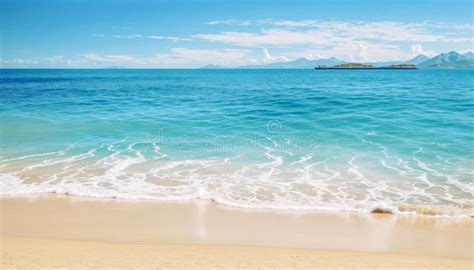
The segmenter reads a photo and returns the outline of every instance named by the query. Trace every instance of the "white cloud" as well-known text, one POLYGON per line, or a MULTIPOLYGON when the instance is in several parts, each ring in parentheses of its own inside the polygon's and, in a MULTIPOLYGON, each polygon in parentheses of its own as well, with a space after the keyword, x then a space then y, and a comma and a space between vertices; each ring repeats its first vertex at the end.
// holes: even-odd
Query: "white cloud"
POLYGON ((38 63, 38 61, 37 60, 27 59, 17 59, 3 60, 3 58, 0 62, 3 64, 18 65, 37 65, 38 63))
POLYGON ((263 30, 259 32, 226 32, 215 34, 198 34, 193 36, 194 38, 213 42, 218 42, 235 45, 247 47, 277 46, 279 46, 306 44, 324 44, 324 37, 321 33, 313 32, 305 32, 291 31, 279 29, 270 29, 268 30, 263 30))
POLYGON ((138 63, 139 61, 133 57, 126 55, 103 55, 92 53, 88 53, 86 54, 80 54, 79 56, 83 58, 85 60, 89 61, 93 63, 138 63))
POLYGON ((367 46, 363 44, 357 44, 357 61, 362 62, 364 62, 368 60, 368 46, 367 46))
POLYGON ((300 58, 315 59, 335 57, 344 60, 352 62, 361 62, 384 61, 403 60, 411 58, 411 53, 403 51, 398 45, 388 44, 380 44, 364 42, 360 42, 356 43, 344 43, 339 45, 328 47, 318 47, 306 49, 299 51, 292 51, 282 54, 289 59, 295 59, 300 58))
POLYGON ((319 22, 316 20, 283 20, 263 19, 265 20, 260 20, 256 21, 257 24, 264 25, 284 26, 289 27, 305 27, 314 26, 319 22))
POLYGON ((2 64, 13 66, 63 67, 106 67, 110 66, 141 67, 145 68, 150 67, 164 68, 199 67, 209 64, 209 63, 226 66, 235 66, 256 63, 255 59, 251 58, 249 50, 241 49, 219 49, 221 50, 207 49, 172 48, 168 53, 159 53, 146 57, 138 57, 122 54, 110 54, 84 53, 69 57, 60 56, 44 57, 37 57, 33 59, 21 59, 3 60, 2 64))
POLYGON ((247 26, 251 25, 262 26, 280 26, 292 28, 312 28, 325 26, 333 24, 335 25, 339 24, 354 25, 352 26, 364 25, 390 24, 401 25, 425 29, 434 29, 463 30, 474 31, 474 24, 457 24, 429 21, 425 21, 414 23, 402 23, 387 21, 374 22, 356 21, 339 21, 331 20, 327 21, 310 19, 312 20, 277 20, 269 18, 264 19, 254 20, 242 20, 234 19, 218 20, 207 22, 208 25, 243 25, 247 26))
POLYGON ((315 25, 317 23, 314 21, 279 21, 271 23, 274 25, 281 26, 298 27, 306 27, 315 25))
POLYGON ((205 24, 212 25, 234 25, 238 26, 261 25, 268 25, 283 26, 296 27, 300 27, 311 26, 319 21, 313 20, 301 20, 297 21, 293 20, 274 20, 270 18, 265 19, 253 20, 244 20, 232 19, 220 20, 210 21, 205 24))
POLYGON ((264 57, 263 58, 263 62, 272 62, 274 59, 270 54, 268 50, 269 49, 263 49, 263 53, 264 57))
POLYGON ((226 32, 206 34, 199 34, 193 35, 194 38, 213 42, 220 42, 234 45, 251 47, 270 46, 307 45, 332 45, 349 42, 368 41, 388 42, 403 41, 432 42, 442 40, 444 36, 427 32, 422 28, 413 24, 405 24, 390 22, 375 22, 367 23, 359 22, 355 23, 335 22, 319 22, 310 29, 283 29, 279 28, 263 29, 257 32, 226 32))
POLYGON ((411 49, 412 54, 416 55, 420 54, 424 54, 424 52, 422 48, 422 45, 420 44, 416 44, 412 45, 410 49, 411 49))
POLYGON ((387 44, 376 44, 365 42, 358 42, 360 43, 348 44, 344 44, 331 48, 326 51, 319 51, 320 54, 325 54, 326 57, 334 56, 340 59, 357 62, 383 61, 402 60, 408 58, 407 53, 402 51, 399 46, 395 45, 387 44))
POLYGON ((209 26, 217 25, 254 26, 231 31, 215 32, 197 33, 189 37, 135 34, 127 35, 108 35, 97 33, 90 35, 97 38, 136 39, 164 40, 174 42, 189 42, 187 48, 178 47, 147 57, 138 57, 122 54, 108 54, 86 53, 70 56, 35 57, 31 59, 4 59, 1 63, 5 65, 22 66, 90 67, 110 66, 114 65, 134 67, 197 67, 212 63, 227 66, 267 63, 291 60, 302 57, 312 59, 334 57, 355 62, 405 60, 421 53, 430 56, 437 54, 427 48, 443 51, 455 49, 459 51, 472 49, 472 35, 473 25, 457 25, 428 22, 412 23, 390 22, 386 21, 374 22, 352 21, 284 20, 263 19, 259 20, 235 20, 231 19, 207 22, 209 26), (198 41, 197 45, 202 46, 204 41, 208 42, 205 48, 192 48, 193 41, 198 41), (218 43, 219 49, 212 48, 213 43, 218 43), (228 44, 228 48, 221 49, 222 44, 228 44))
POLYGON ((150 36, 146 36, 145 38, 161 40, 165 40, 178 41, 189 41, 193 40, 188 38, 184 38, 169 36, 164 36, 152 35, 150 36))
POLYGON ((245 64, 249 62, 248 60, 250 51, 241 49, 222 49, 220 50, 206 49, 173 48, 172 47, 170 53, 162 54, 156 54, 153 58, 149 59, 150 63, 158 64, 163 66, 176 67, 188 66, 189 67, 199 67, 210 63, 219 65, 230 66, 235 66, 245 64))
POLYGON ((288 61, 288 58, 284 56, 280 56, 276 57, 272 56, 267 48, 264 48, 262 52, 263 52, 263 60, 262 58, 263 63, 279 62, 281 61, 285 62, 288 61))
POLYGON ((418 55, 422 54, 428 56, 428 57, 432 57, 436 55, 436 53, 432 51, 425 51, 422 46, 421 44, 415 44, 411 46, 410 49, 412 56, 415 57, 418 55))
MULTIPOLYGON (((438 24, 429 22, 413 23, 406 23, 387 21, 374 22, 354 21, 349 22, 345 21, 289 20, 280 20, 264 19, 262 20, 252 21, 252 24, 266 27, 254 32, 242 31, 226 31, 218 33, 202 33, 193 35, 194 38, 213 42, 218 42, 240 46, 254 47, 277 46, 306 45, 335 45, 346 42, 357 42, 364 41, 393 43, 394 42, 444 42, 448 43, 463 42, 472 42, 472 25, 438 24)), ((231 24, 236 20, 227 20, 226 23, 231 24)))
MULTIPOLYGON (((439 24, 430 22, 412 23, 406 23, 386 21, 375 22, 353 21, 283 20, 264 19, 250 22, 254 25, 266 27, 252 31, 228 31, 193 34, 194 39, 210 42, 227 44, 235 46, 254 48, 285 48, 288 52, 280 52, 280 56, 271 57, 280 57, 284 56, 290 59, 295 59, 290 55, 310 58, 329 57, 333 56, 351 61, 381 61, 402 60, 412 57, 415 52, 422 52, 430 57, 436 52, 423 50, 420 44, 430 44, 430 48, 441 45, 445 47, 468 48, 473 40, 469 25, 439 24), (420 45, 409 50, 401 48, 408 48, 412 44, 420 45)), ((226 24, 236 24, 236 20, 227 20, 226 24)), ((264 56, 263 61, 271 61, 269 56, 264 56)))
MULTIPOLYGON (((130 35, 111 35, 110 37, 122 39, 151 39, 160 40, 179 41, 190 41, 193 39, 179 37, 171 36, 150 35, 149 35, 134 34, 130 35)), ((107 36, 103 34, 90 34, 94 37, 102 37, 100 38, 107 37, 107 36)))
POLYGON ((212 25, 232 25, 247 26, 252 24, 253 23, 249 20, 242 20, 229 19, 225 20, 220 20, 210 21, 205 24, 212 25))
POLYGON ((112 35, 112 37, 116 38, 131 39, 142 38, 143 36, 139 34, 136 34, 132 35, 112 35))

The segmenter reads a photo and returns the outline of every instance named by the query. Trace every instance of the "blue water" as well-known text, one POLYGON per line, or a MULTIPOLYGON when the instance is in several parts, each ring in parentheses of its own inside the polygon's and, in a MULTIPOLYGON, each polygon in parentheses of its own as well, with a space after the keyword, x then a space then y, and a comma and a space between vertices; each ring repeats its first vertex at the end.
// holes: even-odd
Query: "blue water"
POLYGON ((136 199, 158 199, 177 200, 198 198, 212 199, 218 203, 239 207, 291 209, 322 209, 368 211, 380 206, 398 212, 459 216, 471 214, 474 194, 474 70, 158 70, 1 70, 0 106, 0 188, 3 195, 52 192, 84 196, 136 199))

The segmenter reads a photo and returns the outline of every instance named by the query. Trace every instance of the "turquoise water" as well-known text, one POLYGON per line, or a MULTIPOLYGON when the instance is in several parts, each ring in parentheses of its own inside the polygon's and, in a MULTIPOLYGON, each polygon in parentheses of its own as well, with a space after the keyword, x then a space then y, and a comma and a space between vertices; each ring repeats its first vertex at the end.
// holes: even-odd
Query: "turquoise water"
POLYGON ((322 209, 366 211, 381 207, 397 212, 438 214, 456 216, 470 214, 474 199, 474 131, 474 70, 150 70, 1 70, 0 109, 1 133, 0 173, 1 193, 5 195, 52 192, 84 196, 135 199, 158 199, 177 200, 197 198, 213 199, 217 203, 239 207, 289 209, 322 209))

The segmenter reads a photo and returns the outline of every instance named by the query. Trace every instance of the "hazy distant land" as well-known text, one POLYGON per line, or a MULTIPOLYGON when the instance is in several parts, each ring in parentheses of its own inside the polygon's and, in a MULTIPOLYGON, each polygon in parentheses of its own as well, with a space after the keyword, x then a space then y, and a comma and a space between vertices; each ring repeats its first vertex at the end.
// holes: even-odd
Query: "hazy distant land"
POLYGON ((355 63, 346 63, 348 64, 343 64, 332 66, 319 66, 314 68, 317 69, 417 69, 416 65, 410 64, 402 64, 383 66, 376 66, 367 64, 355 63))
MULTIPOLYGON (((399 65, 414 65, 418 68, 423 69, 439 69, 474 68, 474 53, 472 52, 461 54, 455 51, 453 51, 446 53, 442 53, 431 58, 425 55, 421 54, 407 61, 396 61, 374 62, 360 63, 362 64, 375 67, 387 67, 399 65)), ((312 69, 316 67, 331 67, 344 64, 352 64, 348 62, 334 57, 324 58, 313 60, 304 58, 300 58, 296 60, 285 62, 276 62, 267 64, 255 65, 247 65, 235 67, 233 68, 242 69, 312 69)), ((229 67, 219 65, 209 64, 201 68, 204 69, 225 69, 229 67)), ((404 67, 401 66, 397 68, 407 69, 408 66, 404 67)))

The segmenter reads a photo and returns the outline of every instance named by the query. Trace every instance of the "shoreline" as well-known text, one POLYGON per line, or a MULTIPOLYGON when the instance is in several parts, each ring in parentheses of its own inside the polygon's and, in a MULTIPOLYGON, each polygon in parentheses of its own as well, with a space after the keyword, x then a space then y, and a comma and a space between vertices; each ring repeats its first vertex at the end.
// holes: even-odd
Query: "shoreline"
POLYGON ((242 209, 218 205, 210 200, 172 201, 161 201, 102 199, 57 195, 34 195, 36 196, 4 197, 0 199, 2 214, 2 238, 29 238, 118 243, 153 244, 221 245, 308 249, 347 252, 366 252, 399 254, 473 260, 473 229, 474 222, 471 218, 461 219, 424 217, 411 215, 399 215, 307 210, 297 210, 242 209))
POLYGON ((268 205, 247 205, 224 201, 210 197, 196 198, 192 197, 176 198, 167 198, 163 199, 159 198, 137 197, 125 197, 114 195, 104 196, 88 195, 65 192, 57 192, 30 193, 6 194, 0 194, 0 200, 11 198, 23 198, 28 199, 49 196, 81 198, 85 200, 112 201, 135 202, 168 203, 184 203, 200 201, 208 201, 225 208, 261 211, 274 211, 279 212, 290 211, 305 212, 303 211, 330 213, 341 213, 368 214, 383 214, 418 217, 423 218, 435 218, 461 220, 474 218, 474 208, 466 208, 454 209, 449 207, 436 205, 412 204, 403 203, 395 206, 387 206, 375 205, 370 208, 363 209, 351 207, 340 208, 336 207, 291 207, 293 206, 283 208, 279 207, 275 207, 268 205))

